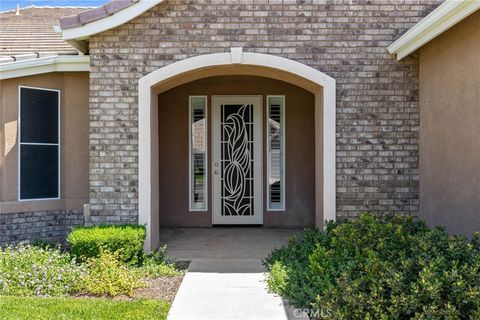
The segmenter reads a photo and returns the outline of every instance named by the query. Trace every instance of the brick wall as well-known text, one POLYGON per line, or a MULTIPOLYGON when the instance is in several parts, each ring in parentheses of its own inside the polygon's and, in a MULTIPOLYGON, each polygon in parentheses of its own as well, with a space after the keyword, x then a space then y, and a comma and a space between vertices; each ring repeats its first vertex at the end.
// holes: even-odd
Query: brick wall
POLYGON ((442 0, 368 1, 328 1, 324 0, 300 1, 279 0, 235 1, 174 0, 157 6, 127 24, 91 37, 90 50, 92 68, 90 86, 90 160, 90 196, 93 213, 92 221, 136 222, 138 209, 138 173, 137 82, 140 77, 170 63, 197 55, 229 51, 230 47, 242 46, 244 51, 273 54, 295 60, 315 68, 335 78, 337 82, 337 214, 339 218, 357 215, 359 211, 415 213, 419 206, 418 138, 419 124, 418 83, 418 59, 414 56, 399 62, 387 52, 387 46, 437 6, 442 0))
POLYGON ((72 228, 79 225, 83 225, 84 221, 83 212, 71 210, 56 210, 52 211, 28 212, 0 214, 0 246, 10 243, 28 240, 31 242, 39 241, 56 242, 63 243, 66 237, 72 228))

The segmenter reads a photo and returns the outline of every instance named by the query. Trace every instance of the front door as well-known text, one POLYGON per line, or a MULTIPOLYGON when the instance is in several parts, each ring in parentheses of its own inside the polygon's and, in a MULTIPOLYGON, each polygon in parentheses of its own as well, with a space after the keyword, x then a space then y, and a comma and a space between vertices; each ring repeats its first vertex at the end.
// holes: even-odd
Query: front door
POLYGON ((213 224, 263 224, 262 186, 262 96, 212 96, 212 151, 213 203, 213 224))

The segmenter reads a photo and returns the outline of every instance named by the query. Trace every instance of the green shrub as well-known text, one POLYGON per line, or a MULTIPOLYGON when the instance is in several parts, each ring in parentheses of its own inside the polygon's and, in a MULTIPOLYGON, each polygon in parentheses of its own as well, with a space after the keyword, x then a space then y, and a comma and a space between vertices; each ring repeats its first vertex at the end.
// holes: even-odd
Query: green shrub
POLYGON ((300 307, 307 307, 311 301, 311 297, 315 295, 317 291, 315 287, 305 284, 312 277, 309 267, 309 256, 316 247, 317 243, 326 243, 328 234, 322 232, 317 229, 306 229, 303 233, 289 239, 285 247, 273 251, 266 260, 267 267, 271 270, 266 282, 273 291, 283 295, 289 300, 293 302, 300 307))
POLYGON ((143 285, 138 275, 130 270, 126 265, 122 264, 119 260, 119 252, 112 253, 101 249, 98 257, 90 258, 87 259, 86 266, 87 274, 79 282, 75 288, 77 292, 101 296, 132 295, 135 288, 141 287, 143 285))
POLYGON ((76 264, 75 260, 71 260, 69 255, 62 253, 58 248, 41 247, 33 246, 27 243, 22 243, 17 245, 13 245, 3 248, 0 247, 0 295, 9 295, 28 296, 32 295, 51 296, 64 295, 72 291, 79 278, 86 274, 85 268, 76 264))
POLYGON ((283 296, 296 306, 310 309, 318 315, 322 312, 335 319, 480 319, 480 245, 477 238, 468 243, 467 238, 456 236, 448 236, 441 228, 430 229, 422 222, 417 221, 410 217, 405 218, 392 216, 381 218, 364 213, 358 220, 342 223, 331 223, 325 232, 317 231, 308 231, 303 235, 292 240, 284 247, 274 251, 266 260, 266 264, 270 271, 267 281, 271 290, 283 296))
POLYGON ((118 259, 124 263, 133 264, 138 264, 142 256, 143 245, 146 235, 145 227, 141 225, 99 225, 101 226, 80 227, 75 228, 69 235, 67 239, 70 247, 71 254, 84 261, 86 258, 99 257, 101 249, 103 249, 118 254, 118 259))

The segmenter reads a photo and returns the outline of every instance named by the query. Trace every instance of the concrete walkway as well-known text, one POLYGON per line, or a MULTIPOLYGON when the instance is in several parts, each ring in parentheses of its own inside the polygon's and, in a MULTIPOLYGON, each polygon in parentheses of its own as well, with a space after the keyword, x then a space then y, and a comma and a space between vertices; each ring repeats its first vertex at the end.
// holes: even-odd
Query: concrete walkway
POLYGON ((228 320, 232 319, 253 320, 274 320, 303 319, 295 316, 293 310, 285 305, 281 298, 268 292, 265 282, 265 270, 261 262, 261 258, 265 257, 273 248, 281 245, 285 242, 287 237, 299 231, 292 229, 233 228, 211 228, 207 229, 173 229, 163 230, 162 242, 167 244, 168 256, 180 260, 192 260, 188 270, 184 278, 170 310, 167 320, 198 320, 209 319, 228 320))

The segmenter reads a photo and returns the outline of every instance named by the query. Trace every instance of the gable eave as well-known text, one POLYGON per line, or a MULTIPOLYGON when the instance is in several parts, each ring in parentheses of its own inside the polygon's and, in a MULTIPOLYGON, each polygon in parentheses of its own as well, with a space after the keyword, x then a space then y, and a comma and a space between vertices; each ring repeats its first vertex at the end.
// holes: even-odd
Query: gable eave
POLYGON ((448 0, 445 2, 419 22, 388 47, 389 54, 396 54, 397 60, 401 60, 464 19, 471 14, 480 9, 480 0, 468 1, 448 0))
POLYGON ((90 57, 87 55, 75 55, 65 56, 53 55, 51 56, 15 61, 0 64, 0 80, 4 80, 47 73, 58 72, 90 72, 90 57))
POLYGON ((165 0, 140 0, 132 5, 111 15, 108 15, 100 19, 89 22, 82 25, 71 28, 59 28, 62 34, 62 39, 66 41, 86 41, 91 36, 114 28, 126 23, 142 14, 153 7, 164 1, 165 0))

